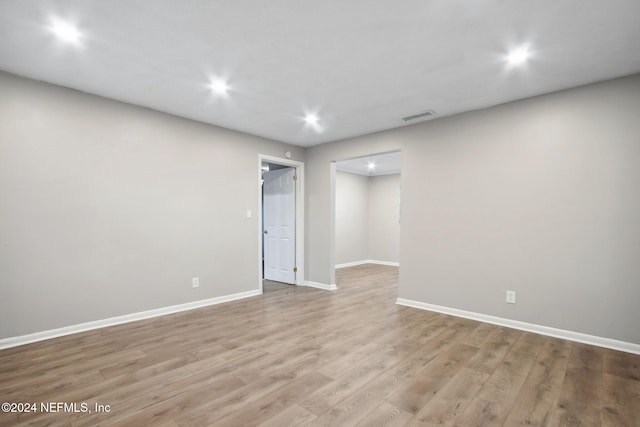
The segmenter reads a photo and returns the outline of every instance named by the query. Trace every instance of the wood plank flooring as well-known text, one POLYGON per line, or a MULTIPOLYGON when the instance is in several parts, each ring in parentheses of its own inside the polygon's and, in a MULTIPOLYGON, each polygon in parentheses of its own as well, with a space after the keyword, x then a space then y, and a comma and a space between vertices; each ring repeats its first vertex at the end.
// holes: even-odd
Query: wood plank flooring
POLYGON ((262 296, 88 332, 0 351, 0 402, 37 403, 37 412, 0 413, 0 426, 28 425, 76 427, 102 425, 133 426, 413 426, 417 425, 482 426, 640 426, 640 356, 633 355, 396 305, 398 268, 368 264, 337 270, 338 290, 333 292, 294 286, 277 286, 262 296), (40 402, 76 404, 78 412, 41 412, 40 402), (95 403, 110 406, 109 412, 95 412, 95 403), (92 412, 81 412, 83 402, 92 412))
POLYGON ((289 284, 273 281, 267 280, 263 280, 263 292, 268 292, 280 290, 284 290, 294 286, 289 284))

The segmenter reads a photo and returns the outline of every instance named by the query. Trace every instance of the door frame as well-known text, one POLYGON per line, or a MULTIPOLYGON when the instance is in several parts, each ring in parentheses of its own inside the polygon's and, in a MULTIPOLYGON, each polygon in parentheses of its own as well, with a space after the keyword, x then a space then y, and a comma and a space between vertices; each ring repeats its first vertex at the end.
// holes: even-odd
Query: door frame
POLYGON ((258 154, 258 177, 257 181, 258 191, 258 228, 257 232, 258 238, 258 275, 259 283, 258 288, 261 294, 263 291, 262 269, 263 251, 263 233, 262 226, 263 217, 262 184, 262 163, 266 162, 295 168, 295 173, 297 177, 295 188, 295 232, 296 250, 295 248, 297 270, 295 284, 300 285, 304 285, 304 264, 305 264, 304 251, 304 163, 299 161, 262 154, 258 154))

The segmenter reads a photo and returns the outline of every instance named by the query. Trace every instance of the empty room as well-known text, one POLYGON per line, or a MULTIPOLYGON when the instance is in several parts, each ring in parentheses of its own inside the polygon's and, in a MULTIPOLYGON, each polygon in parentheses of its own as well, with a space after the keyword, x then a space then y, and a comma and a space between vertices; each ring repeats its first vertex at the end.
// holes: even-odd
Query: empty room
POLYGON ((0 426, 473 426, 639 426, 640 416, 640 2, 630 0, 349 1, 206 2, 191 0, 2 0, 0 8, 0 426))

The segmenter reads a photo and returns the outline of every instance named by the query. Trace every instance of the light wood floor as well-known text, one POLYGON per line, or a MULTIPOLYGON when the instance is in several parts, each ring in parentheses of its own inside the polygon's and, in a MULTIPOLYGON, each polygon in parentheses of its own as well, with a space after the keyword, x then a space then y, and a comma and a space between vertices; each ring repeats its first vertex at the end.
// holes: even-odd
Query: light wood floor
POLYGON ((397 268, 369 265, 338 270, 337 292, 294 286, 244 300, 74 335, 0 351, 0 401, 5 402, 86 402, 92 410, 95 403, 112 406, 109 413, 48 413, 0 414, 0 425, 131 426, 284 426, 299 425, 352 426, 451 425, 467 426, 568 425, 640 426, 640 357, 397 305, 397 268))
POLYGON ((275 291, 285 290, 295 286, 285 283, 267 280, 263 280, 263 292, 265 293, 275 291))

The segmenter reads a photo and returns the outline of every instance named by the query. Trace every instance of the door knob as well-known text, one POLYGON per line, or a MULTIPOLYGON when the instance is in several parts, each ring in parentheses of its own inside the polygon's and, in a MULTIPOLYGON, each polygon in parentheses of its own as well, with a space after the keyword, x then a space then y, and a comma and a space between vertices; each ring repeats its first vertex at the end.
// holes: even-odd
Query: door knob
POLYGON ((268 230, 264 230, 263 232, 264 234, 268 234, 268 230))

